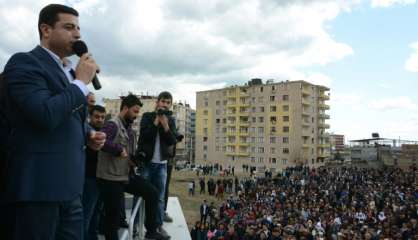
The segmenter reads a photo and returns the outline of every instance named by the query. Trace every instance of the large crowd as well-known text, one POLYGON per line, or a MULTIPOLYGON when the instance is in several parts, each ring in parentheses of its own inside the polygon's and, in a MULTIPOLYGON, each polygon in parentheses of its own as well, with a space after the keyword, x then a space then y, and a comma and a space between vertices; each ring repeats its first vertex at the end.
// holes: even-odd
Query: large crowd
POLYGON ((418 211, 417 170, 413 168, 407 170, 395 169, 359 169, 355 168, 321 169, 311 169, 304 167, 287 168, 276 176, 255 177, 242 179, 234 186, 236 190, 230 195, 217 208, 212 204, 208 206, 208 218, 202 218, 191 230, 192 240, 243 240, 313 239, 418 239, 418 211))

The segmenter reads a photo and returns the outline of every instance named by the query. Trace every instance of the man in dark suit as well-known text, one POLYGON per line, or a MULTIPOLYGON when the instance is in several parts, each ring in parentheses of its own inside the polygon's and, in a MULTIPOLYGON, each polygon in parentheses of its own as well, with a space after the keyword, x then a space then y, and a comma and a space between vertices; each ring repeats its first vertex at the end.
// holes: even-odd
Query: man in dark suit
POLYGON ((72 47, 73 42, 80 38, 80 30, 78 20, 78 13, 75 9, 62 5, 52 4, 43 8, 39 15, 38 28, 40 35, 40 45, 30 52, 14 54, 5 65, 4 74, 8 103, 5 111, 10 123, 11 132, 7 138, 8 152, 5 160, 6 170, 5 182, 0 190, 1 203, 8 210, 2 214, 0 224, 3 228, 0 239, 17 240, 53 240, 82 239, 83 231, 83 214, 81 199, 84 177, 86 144, 93 149, 100 149, 105 140, 105 134, 88 130, 85 123, 86 115, 86 96, 89 92, 87 88, 98 68, 90 53, 86 53, 81 57, 74 71, 67 57, 74 54, 72 47))
POLYGON ((204 200, 204 201, 200 206, 200 210, 201 220, 200 220, 202 224, 206 223, 207 218, 209 214, 210 209, 208 205, 206 200, 204 200))

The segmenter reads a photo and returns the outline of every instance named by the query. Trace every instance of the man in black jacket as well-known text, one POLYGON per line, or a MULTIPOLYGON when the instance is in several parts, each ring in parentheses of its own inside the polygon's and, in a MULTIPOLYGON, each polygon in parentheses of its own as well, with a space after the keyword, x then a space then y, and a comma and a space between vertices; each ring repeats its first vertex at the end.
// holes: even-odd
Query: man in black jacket
POLYGON ((176 143, 176 130, 175 121, 170 110, 173 98, 169 92, 161 92, 157 99, 155 111, 144 113, 141 120, 140 127, 140 134, 136 157, 140 162, 143 167, 142 172, 143 177, 148 180, 156 187, 159 192, 159 207, 156 218, 159 225, 159 232, 167 237, 168 235, 162 227, 164 217, 165 193, 165 188, 167 181, 167 163, 169 159, 173 157, 173 147, 176 143))

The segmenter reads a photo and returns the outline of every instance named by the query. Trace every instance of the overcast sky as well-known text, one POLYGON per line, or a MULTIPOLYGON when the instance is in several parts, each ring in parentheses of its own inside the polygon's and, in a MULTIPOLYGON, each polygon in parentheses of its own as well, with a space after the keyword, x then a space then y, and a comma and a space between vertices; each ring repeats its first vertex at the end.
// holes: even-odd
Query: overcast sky
MULTIPOLYGON (((251 78, 273 79, 277 81, 302 79, 317 84, 325 85, 331 88, 330 131, 344 135, 349 139, 370 137, 372 132, 378 132, 384 137, 418 140, 418 82, 418 7, 415 0, 204 0, 152 0, 132 1, 91 0, 79 1, 60 1, 74 7, 80 12, 81 34, 101 67, 100 79, 104 88, 97 93, 99 100, 103 97, 114 98, 129 91, 141 94, 155 94, 163 90, 170 90, 177 101, 187 102, 195 107, 195 92, 237 84, 243 84, 251 78)), ((28 51, 38 44, 37 21, 39 10, 51 1, 0 0, 0 70, 12 54, 19 51, 28 51)))

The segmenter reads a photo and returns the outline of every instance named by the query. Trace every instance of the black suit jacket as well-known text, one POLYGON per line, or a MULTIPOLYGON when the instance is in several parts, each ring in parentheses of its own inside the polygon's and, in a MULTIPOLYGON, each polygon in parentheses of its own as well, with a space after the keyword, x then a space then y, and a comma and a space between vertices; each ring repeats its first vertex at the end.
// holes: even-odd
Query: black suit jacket
POLYGON ((11 132, 7 139, 8 155, 6 161, 6 173, 4 185, 0 192, 2 199, 6 201, 62 201, 71 200, 81 194, 84 180, 86 129, 85 125, 86 98, 76 85, 71 84, 58 64, 42 47, 38 46, 30 52, 24 53, 17 53, 10 58, 5 67, 4 72, 9 105, 5 110, 6 114, 10 121, 11 132))

